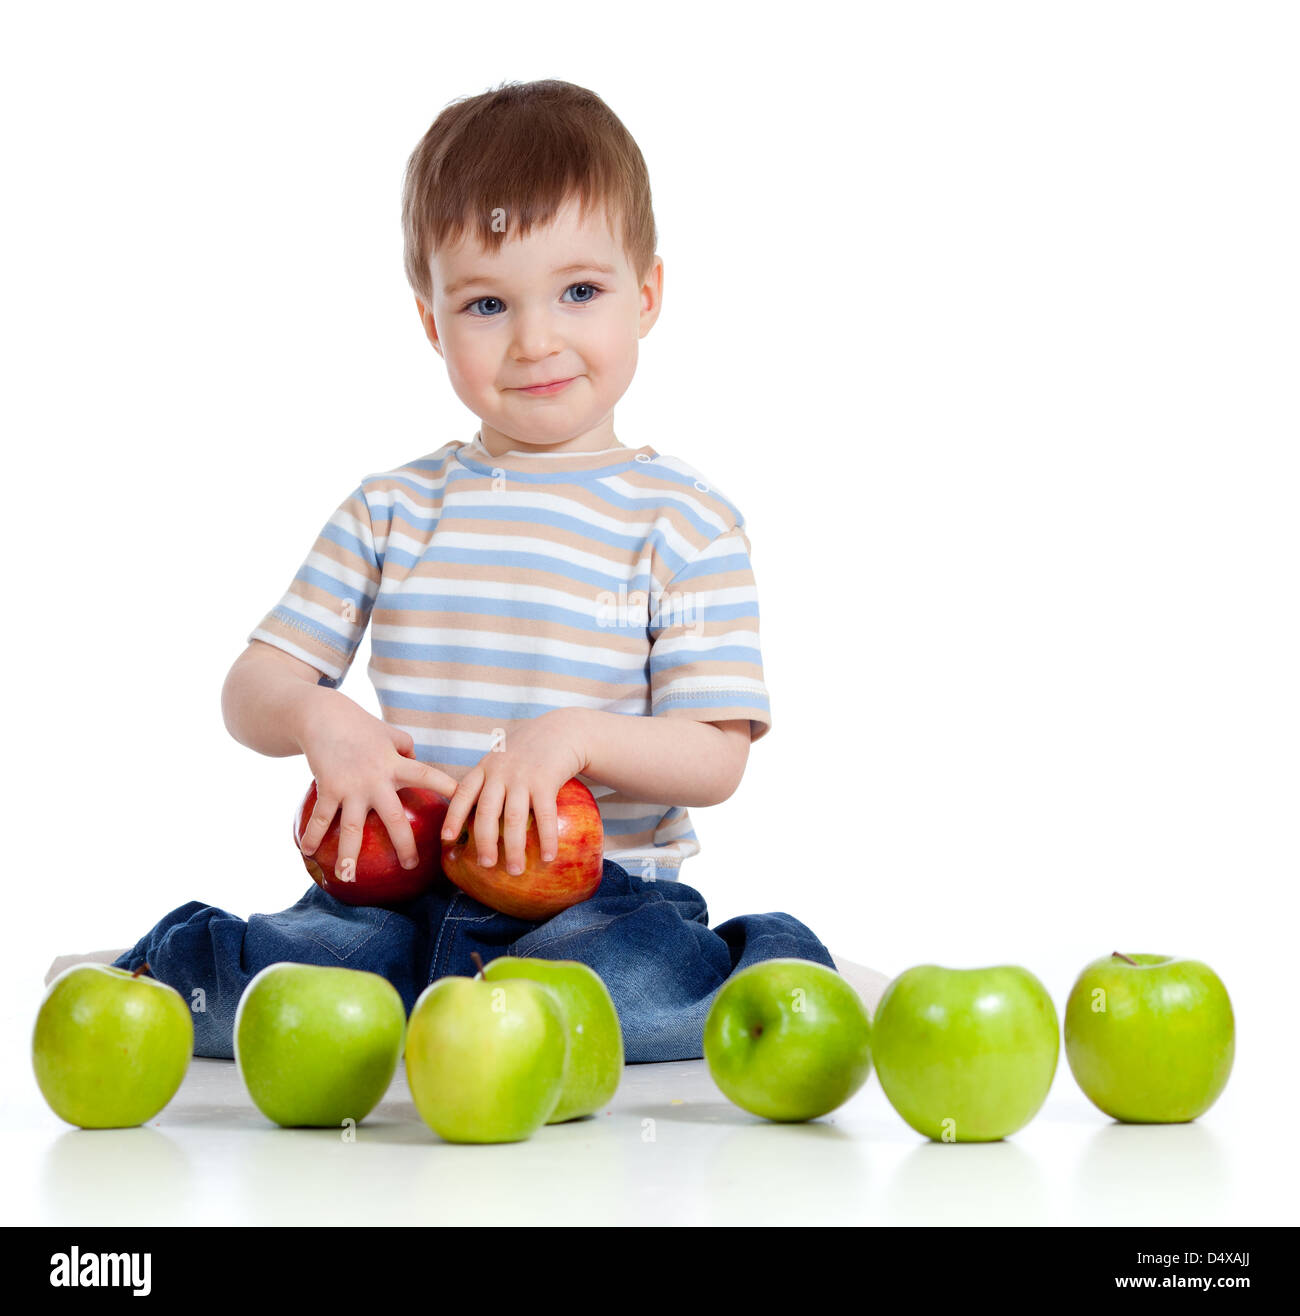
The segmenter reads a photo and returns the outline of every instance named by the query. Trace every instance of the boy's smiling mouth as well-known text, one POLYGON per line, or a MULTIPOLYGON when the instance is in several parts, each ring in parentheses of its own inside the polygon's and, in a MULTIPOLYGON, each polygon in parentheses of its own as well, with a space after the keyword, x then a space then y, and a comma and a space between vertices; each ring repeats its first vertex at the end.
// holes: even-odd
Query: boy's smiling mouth
POLYGON ((574 376, 549 381, 535 385, 510 390, 534 396, 544 396, 559 392, 578 377, 574 376))

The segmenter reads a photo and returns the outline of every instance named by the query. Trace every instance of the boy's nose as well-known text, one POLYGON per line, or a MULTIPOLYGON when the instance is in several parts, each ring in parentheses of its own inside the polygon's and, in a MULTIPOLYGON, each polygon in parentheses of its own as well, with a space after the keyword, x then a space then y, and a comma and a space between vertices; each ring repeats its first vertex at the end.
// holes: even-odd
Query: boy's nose
POLYGON ((563 339, 552 319, 545 312, 535 311, 518 314, 515 319, 512 352, 516 359, 522 361, 538 361, 563 349, 563 339))

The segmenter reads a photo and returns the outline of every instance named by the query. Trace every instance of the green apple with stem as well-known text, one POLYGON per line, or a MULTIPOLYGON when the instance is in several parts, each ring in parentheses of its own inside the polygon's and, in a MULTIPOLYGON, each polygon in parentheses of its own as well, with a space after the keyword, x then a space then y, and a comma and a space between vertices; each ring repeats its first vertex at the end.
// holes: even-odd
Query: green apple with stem
POLYGON ((1059 1056, 1059 1022, 1053 1002, 1044 985, 1025 968, 1010 965, 964 969, 919 964, 892 979, 878 1003, 874 1025, 874 1059, 883 1090, 898 1114, 916 1131, 939 1142, 981 1142, 1002 1139, 1026 1125, 1040 1109, 1051 1087, 1059 1056))
POLYGON ((44 1098, 59 1118, 83 1128, 118 1128, 139 1125, 151 1119, 172 1099, 186 1074, 193 1049, 194 1029, 189 1005, 173 987, 145 975, 150 966, 143 964, 133 972, 99 962, 69 966, 50 984, 37 1015, 32 1042, 32 1057, 36 1080, 44 1098))
POLYGON ((555 1124, 592 1114, 612 1099, 623 1073, 624 1051, 620 1022, 612 997, 598 973, 579 961, 546 960, 541 958, 504 956, 490 961, 482 971, 485 980, 492 982, 522 977, 547 986, 560 1002, 566 1017, 569 1045, 566 1075, 559 1102, 547 1122, 555 1124))
POLYGON ((341 967, 282 962, 265 967, 250 980, 239 1000, 234 1023, 234 1051, 238 1069, 253 1102, 266 1118, 283 1127, 338 1127, 348 1120, 360 1123, 382 1099, 392 1079, 400 1054, 406 1020, 403 1000, 394 985, 379 974, 341 967))
POLYGON ((1224 982, 1204 963, 1191 959, 1147 953, 1128 955, 1116 952, 1088 963, 1077 979, 1065 1004, 1064 1036, 1067 1058, 1077 1083, 1093 1104, 1116 1120, 1135 1123, 1173 1123, 1194 1120, 1210 1108, 1226 1086, 1235 1056, 1235 1020, 1224 982))
POLYGON ((479 972, 474 977, 446 976, 430 984, 417 999, 408 1023, 405 1068, 414 1103, 422 1119, 444 1140, 456 1143, 493 1143, 520 1141, 531 1137, 554 1113, 563 1092, 568 1056, 568 1027, 563 1006, 547 985, 522 977, 487 981, 480 956, 473 954, 479 972))
POLYGON ((872 1060, 871 1023, 868 1011, 853 986, 834 969, 801 958, 776 958, 754 964, 730 977, 716 993, 703 1028, 703 1052, 713 1080, 728 1099, 749 1112, 773 1121, 792 1122, 812 1120, 839 1107, 860 1089, 870 1074, 872 1060))

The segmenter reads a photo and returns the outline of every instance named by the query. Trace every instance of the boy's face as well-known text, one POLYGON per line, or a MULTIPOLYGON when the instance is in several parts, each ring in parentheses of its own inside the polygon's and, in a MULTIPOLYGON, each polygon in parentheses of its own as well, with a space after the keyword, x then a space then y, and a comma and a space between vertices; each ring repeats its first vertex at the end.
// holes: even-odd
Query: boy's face
POLYGON ((427 336, 446 364, 450 381, 459 399, 480 418, 483 443, 496 456, 509 450, 594 451, 614 445, 613 410, 635 373, 639 341, 658 318, 662 291, 662 263, 658 258, 642 282, 599 210, 580 222, 576 199, 558 211, 552 223, 521 238, 509 236, 495 253, 485 250, 472 233, 436 251, 431 259, 433 305, 417 304, 427 336))

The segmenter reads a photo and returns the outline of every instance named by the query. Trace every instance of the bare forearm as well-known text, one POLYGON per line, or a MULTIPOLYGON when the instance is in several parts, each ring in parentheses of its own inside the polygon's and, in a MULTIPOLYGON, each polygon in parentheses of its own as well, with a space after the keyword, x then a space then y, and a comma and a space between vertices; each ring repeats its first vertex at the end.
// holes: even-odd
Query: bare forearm
POLYGON ((690 719, 618 715, 592 710, 567 710, 575 719, 588 762, 587 776, 639 801, 685 807, 701 807, 722 802, 732 794, 744 773, 750 739, 748 721, 711 724, 690 719))
POLYGON ((310 677, 285 668, 273 658, 251 651, 233 665, 224 683, 221 700, 224 722, 232 737, 244 745, 266 756, 283 757, 302 753, 302 729, 322 699, 342 698, 339 692, 318 685, 314 675, 310 677))

